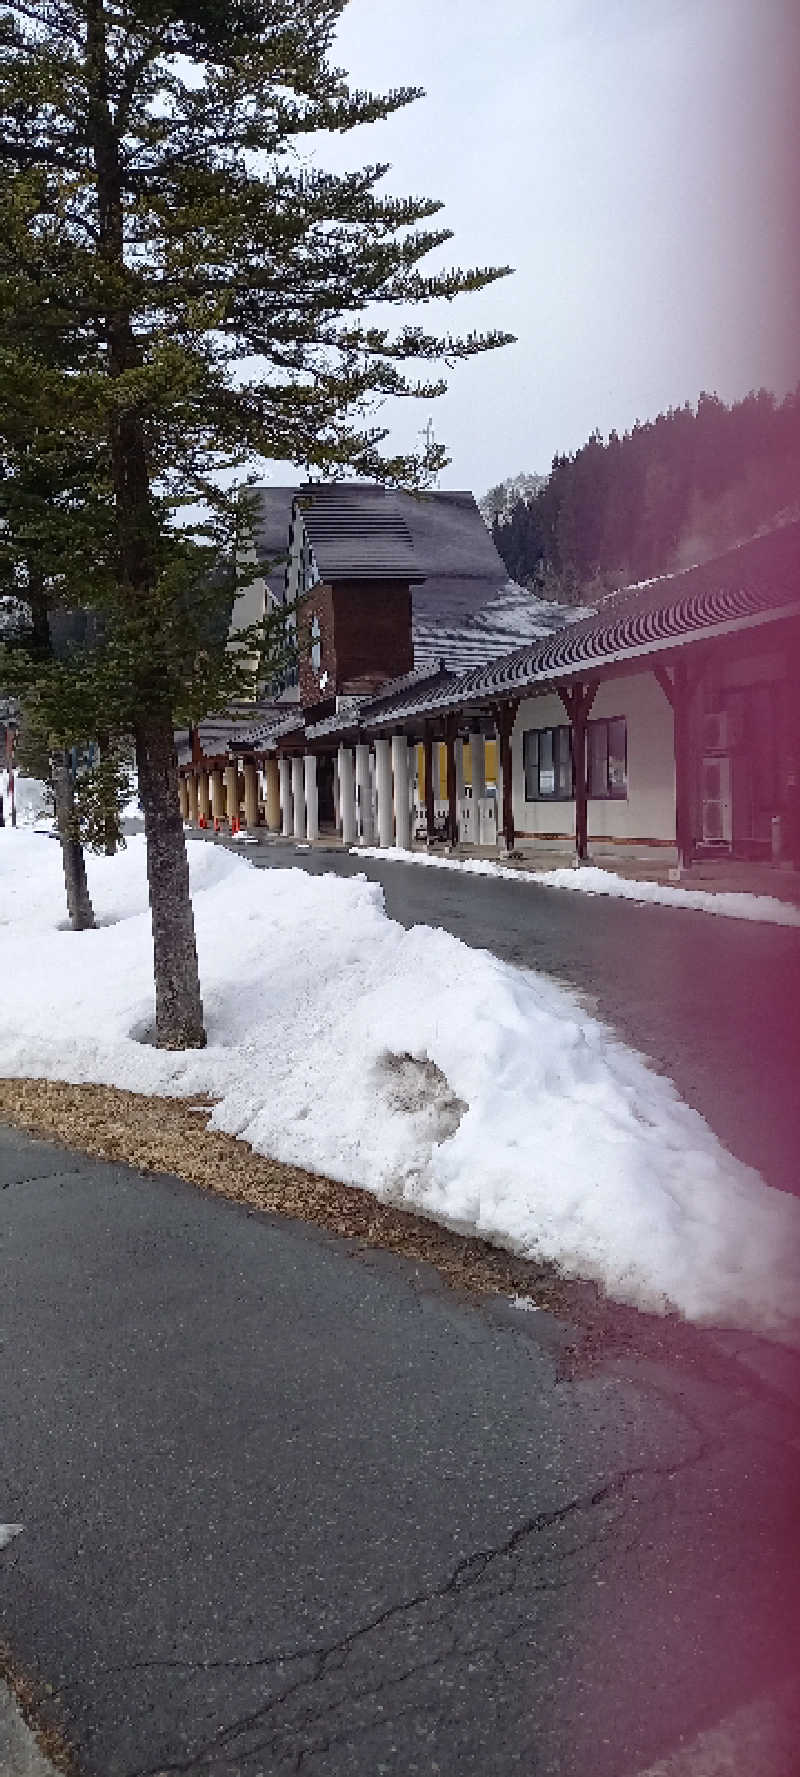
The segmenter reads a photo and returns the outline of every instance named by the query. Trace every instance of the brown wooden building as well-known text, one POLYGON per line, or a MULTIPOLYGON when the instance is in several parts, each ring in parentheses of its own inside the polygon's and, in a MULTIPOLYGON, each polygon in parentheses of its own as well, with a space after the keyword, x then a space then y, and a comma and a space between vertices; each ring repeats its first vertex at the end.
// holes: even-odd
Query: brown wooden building
MULTIPOLYGON (((408 846, 413 840, 539 848, 573 845, 580 860, 594 847, 666 855, 683 866, 700 855, 800 864, 800 523, 789 524, 682 574, 627 589, 553 632, 538 635, 514 650, 497 651, 495 633, 484 635, 486 658, 463 671, 464 647, 481 650, 480 608, 461 624, 459 648, 443 646, 441 658, 416 648, 414 609, 430 565, 418 548, 402 497, 335 486, 295 497, 286 557, 284 592, 302 638, 300 681, 292 702, 272 706, 227 738, 241 770, 228 767, 233 796, 249 778, 248 812, 287 835, 314 840, 326 825, 346 841, 408 846)), ((505 602, 535 623, 538 600, 509 586, 505 602)))

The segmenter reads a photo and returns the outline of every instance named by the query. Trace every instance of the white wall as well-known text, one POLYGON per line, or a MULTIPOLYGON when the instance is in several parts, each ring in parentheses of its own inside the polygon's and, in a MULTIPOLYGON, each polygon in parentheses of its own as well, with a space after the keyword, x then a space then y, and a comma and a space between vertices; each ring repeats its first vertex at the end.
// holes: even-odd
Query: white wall
MULTIPOLYGON (((589 800, 588 813, 589 838, 661 840, 675 843, 675 783, 672 710, 651 671, 604 681, 597 690, 590 718, 625 717, 627 725, 628 791, 627 800, 589 800)), ((518 835, 556 834, 567 837, 575 834, 575 801, 525 802, 522 734, 527 729, 564 725, 568 720, 564 706, 557 695, 527 699, 520 705, 513 733, 514 823, 518 835)))
POLYGON ((263 578, 257 578, 247 587, 240 589, 235 598, 232 611, 229 633, 231 637, 242 630, 261 622, 265 614, 266 585, 263 578))

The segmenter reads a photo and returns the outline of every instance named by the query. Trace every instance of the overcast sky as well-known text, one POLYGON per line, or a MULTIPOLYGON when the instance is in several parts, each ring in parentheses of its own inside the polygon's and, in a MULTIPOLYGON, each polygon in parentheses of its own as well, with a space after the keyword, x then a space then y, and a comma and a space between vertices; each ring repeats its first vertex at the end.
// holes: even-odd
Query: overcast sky
POLYGON ((501 326, 518 335, 517 345, 455 369, 447 397, 426 406, 396 403, 386 411, 396 446, 412 446, 429 416, 453 458, 442 484, 483 490, 511 473, 548 469, 555 451, 575 449, 594 428, 620 430, 709 389, 728 400, 762 384, 782 392, 800 376, 791 195, 800 15, 794 0, 476 0, 351 0, 340 26, 339 59, 357 86, 424 85, 427 97, 387 122, 319 146, 318 162, 339 167, 380 159, 392 162, 386 189, 440 197, 455 238, 442 263, 513 263, 515 276, 442 312, 444 329, 501 326))

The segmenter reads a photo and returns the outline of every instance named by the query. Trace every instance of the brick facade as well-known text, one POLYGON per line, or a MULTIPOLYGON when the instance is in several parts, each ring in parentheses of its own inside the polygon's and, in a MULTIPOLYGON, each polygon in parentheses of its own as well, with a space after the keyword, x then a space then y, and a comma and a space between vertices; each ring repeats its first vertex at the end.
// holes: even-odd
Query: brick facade
POLYGON ((410 586, 394 581, 342 581, 330 586, 320 582, 297 605, 300 646, 299 681, 301 704, 307 708, 326 702, 338 695, 375 693, 385 682, 409 672, 413 668, 412 605, 410 586), (320 666, 311 664, 311 628, 315 617, 319 625, 320 666))

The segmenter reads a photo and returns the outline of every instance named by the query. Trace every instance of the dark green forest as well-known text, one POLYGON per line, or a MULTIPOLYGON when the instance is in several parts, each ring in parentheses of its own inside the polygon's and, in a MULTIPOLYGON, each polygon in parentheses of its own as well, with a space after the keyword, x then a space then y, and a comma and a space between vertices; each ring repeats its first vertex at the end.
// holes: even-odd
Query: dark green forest
POLYGON ((695 408, 689 403, 606 439, 596 432, 576 453, 556 457, 545 485, 493 524, 493 537, 512 578, 546 596, 576 603, 634 581, 682 569, 738 543, 800 505, 800 387, 781 401, 764 389, 728 406, 715 395, 702 393, 695 408))

